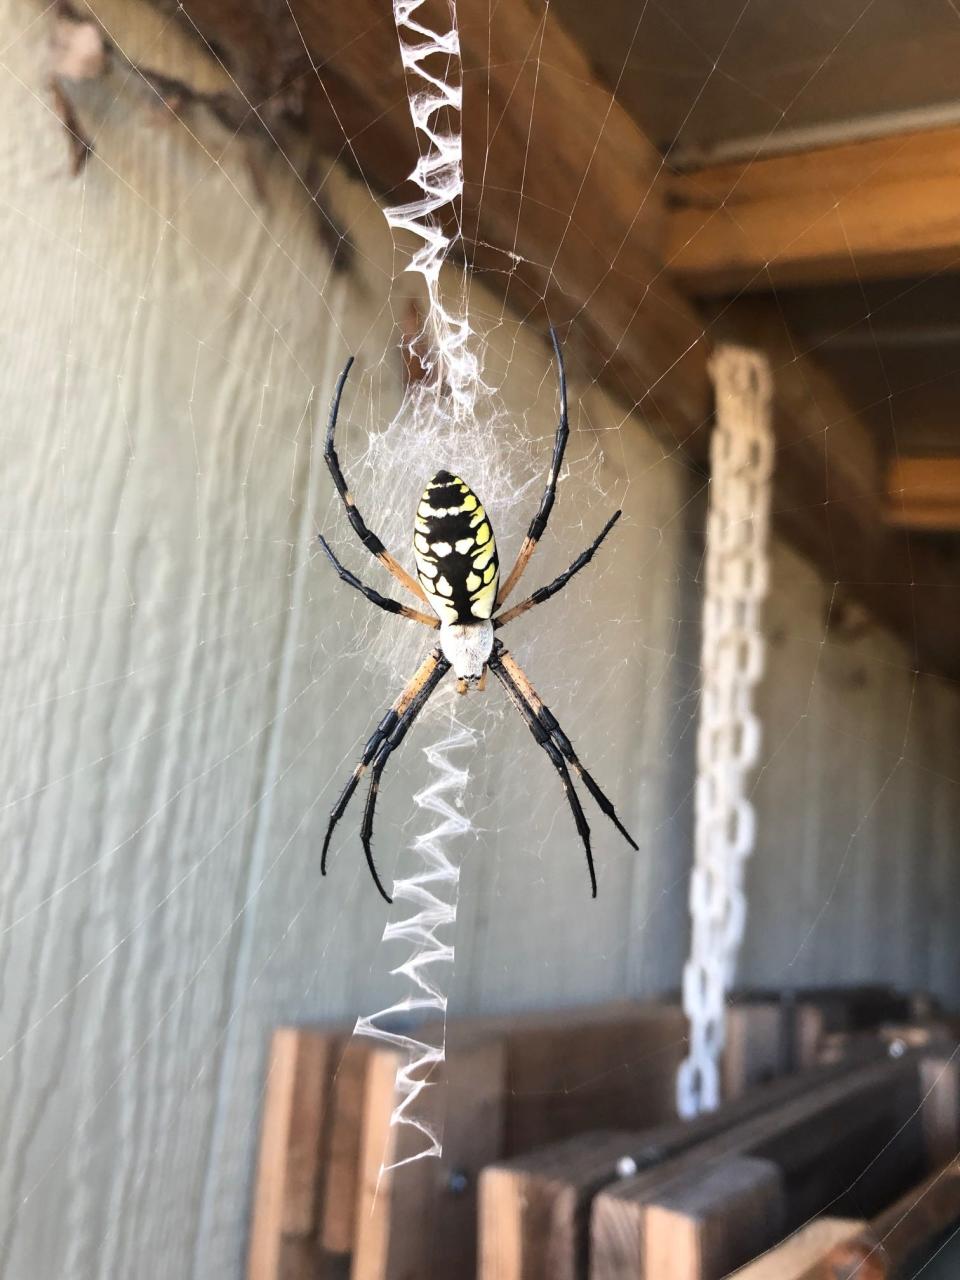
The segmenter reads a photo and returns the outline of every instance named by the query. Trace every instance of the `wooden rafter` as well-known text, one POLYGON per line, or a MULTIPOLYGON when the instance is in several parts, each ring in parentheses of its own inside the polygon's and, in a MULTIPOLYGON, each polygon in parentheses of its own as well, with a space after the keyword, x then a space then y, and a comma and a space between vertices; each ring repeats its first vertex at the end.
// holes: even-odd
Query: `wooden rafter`
POLYGON ((889 469, 886 486, 886 518, 891 525, 909 529, 960 532, 960 457, 899 457, 889 469))
MULTIPOLYGON (((717 337, 750 342, 770 352, 777 383, 775 425, 778 447, 774 528, 817 565, 824 577, 906 638, 918 665, 960 678, 960 632, 956 564, 942 548, 917 544, 887 524, 883 471, 867 427, 815 359, 798 360, 775 307, 732 307, 706 321, 677 285, 706 293, 725 284, 770 283, 761 268, 774 257, 798 272, 885 263, 960 261, 960 163, 959 130, 833 149, 828 172, 802 156, 753 165, 735 189, 738 171, 724 167, 683 178, 668 204, 668 177, 659 154, 597 76, 580 48, 542 0, 514 0, 491 11, 487 0, 457 0, 465 79, 464 144, 465 163, 464 252, 489 287, 519 316, 537 327, 574 321, 567 334, 572 366, 638 410, 669 444, 706 475, 711 409, 707 349, 717 337), (709 247, 724 227, 732 259, 709 247), (888 249, 876 227, 894 219, 888 249), (907 184, 919 203, 912 213, 907 184)), ((308 130, 317 149, 359 170, 377 194, 397 203, 411 194, 406 182, 416 154, 392 11, 382 0, 332 4, 319 0, 263 0, 254 8, 239 0, 188 0, 183 10, 189 25, 229 57, 262 112, 281 122, 288 111, 308 130)), ((427 21, 447 22, 448 6, 439 0, 427 21)))
MULTIPOLYGON (((493 22, 488 0, 457 0, 466 105, 462 118, 464 154, 463 252, 482 277, 517 314, 545 332, 548 321, 561 328, 575 317, 580 372, 607 381, 673 440, 683 441, 699 430, 705 436, 710 412, 706 341, 697 311, 662 271, 661 156, 593 72, 584 53, 545 4, 530 0, 497 5, 493 22)), ((256 66, 263 109, 296 93, 297 108, 319 146, 361 172, 376 192, 397 203, 412 193, 405 181, 418 158, 391 5, 379 0, 334 4, 321 0, 266 0, 253 9, 242 0, 185 0, 186 19, 238 66, 256 66)), ((428 0, 416 17, 442 31, 449 23, 448 5, 428 0)))
POLYGON ((767 290, 772 284, 813 285, 830 281, 913 275, 934 271, 960 271, 960 128, 946 128, 823 148, 745 163, 716 165, 671 179, 671 210, 666 238, 666 260, 673 277, 693 294, 704 296, 743 290, 767 290))
POLYGON ((960 554, 953 548, 888 525, 887 477, 872 432, 829 374, 812 357, 798 354, 775 301, 754 297, 729 308, 714 323, 719 335, 762 347, 770 356, 774 377, 774 427, 777 441, 773 517, 779 533, 817 565, 826 581, 835 584, 838 604, 846 597, 866 607, 874 617, 906 640, 911 661, 920 669, 960 678, 960 554))

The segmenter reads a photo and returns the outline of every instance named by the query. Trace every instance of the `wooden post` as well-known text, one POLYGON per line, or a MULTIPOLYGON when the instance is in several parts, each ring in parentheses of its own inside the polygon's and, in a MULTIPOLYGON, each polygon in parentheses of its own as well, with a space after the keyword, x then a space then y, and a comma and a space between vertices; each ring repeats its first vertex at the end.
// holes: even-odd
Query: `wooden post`
POLYGON ((773 1079, 787 1070, 783 1058, 784 1042, 782 1021, 784 1012, 779 1001, 746 1001, 730 1005, 726 1012, 725 1044, 721 1065, 722 1095, 725 1101, 741 1097, 750 1088, 773 1079))
POLYGON ((478 1280, 576 1280, 582 1271, 582 1261, 586 1248, 585 1222, 592 1196, 617 1177, 618 1161, 635 1158, 643 1136, 629 1133, 600 1132, 567 1139, 506 1163, 486 1168, 481 1175, 479 1221, 480 1240, 478 1280))
POLYGON ((324 1124, 328 1115, 325 1105, 330 1070, 336 1042, 329 1036, 294 1028, 283 1028, 274 1033, 269 1061, 248 1268, 248 1280, 279 1280, 286 1240, 307 1240, 316 1230, 317 1194, 324 1124))
POLYGON ((372 1044, 367 1068, 360 1153, 361 1181, 357 1207, 351 1280, 406 1280, 426 1277, 471 1276, 476 1268, 476 1187, 482 1167, 496 1158, 501 1148, 504 1065, 504 1050, 501 1041, 489 1040, 461 1049, 448 1057, 444 1120, 442 1115, 443 1156, 400 1163, 424 1149, 426 1138, 408 1126, 390 1124, 397 1103, 396 1074, 407 1055, 392 1048, 372 1044))
POLYGON ((323 1247, 335 1254, 347 1254, 353 1249, 360 1178, 361 1127, 371 1042, 355 1036, 346 1046, 337 1065, 333 1078, 329 1138, 325 1163, 324 1191, 320 1235, 323 1247))
POLYGON ((695 1168, 650 1197, 644 1212, 644 1280, 721 1280, 735 1268, 775 1243, 782 1234, 784 1191, 781 1172, 773 1162, 749 1157, 734 1157, 706 1167, 695 1168))
POLYGON ((921 1089, 923 1100, 923 1131, 930 1167, 939 1168, 953 1158, 960 1149, 960 1064, 954 1056, 925 1058, 921 1065, 921 1089))

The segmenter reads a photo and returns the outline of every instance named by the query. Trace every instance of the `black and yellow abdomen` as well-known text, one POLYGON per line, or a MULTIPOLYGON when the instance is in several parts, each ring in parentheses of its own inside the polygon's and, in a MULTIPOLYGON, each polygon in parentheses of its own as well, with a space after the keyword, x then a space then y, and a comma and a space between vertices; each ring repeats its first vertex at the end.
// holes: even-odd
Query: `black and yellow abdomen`
POLYGON ((462 479, 446 471, 439 471, 427 486, 420 500, 415 521, 414 548, 419 581, 442 623, 463 625, 490 619, 496 602, 499 580, 499 564, 495 541, 489 519, 478 497, 462 479))

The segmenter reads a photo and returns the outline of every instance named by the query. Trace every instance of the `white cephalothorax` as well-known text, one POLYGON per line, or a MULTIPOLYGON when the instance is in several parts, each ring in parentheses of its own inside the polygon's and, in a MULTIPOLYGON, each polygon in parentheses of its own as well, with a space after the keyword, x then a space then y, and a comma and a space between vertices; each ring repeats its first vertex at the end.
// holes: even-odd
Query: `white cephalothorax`
POLYGON ((440 647, 444 656, 451 665, 458 679, 479 680, 492 651, 494 639, 494 627, 490 620, 469 624, 451 624, 441 623, 439 630, 440 647))

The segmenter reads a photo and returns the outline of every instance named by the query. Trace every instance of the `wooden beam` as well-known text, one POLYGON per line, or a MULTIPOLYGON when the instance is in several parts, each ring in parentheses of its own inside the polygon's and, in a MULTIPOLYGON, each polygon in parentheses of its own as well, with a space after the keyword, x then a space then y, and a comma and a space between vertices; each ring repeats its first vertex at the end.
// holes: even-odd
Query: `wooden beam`
POLYGON ((960 127, 869 140, 739 164, 721 164, 676 177, 672 184, 672 206, 666 239, 666 260, 672 274, 689 292, 703 296, 789 284, 804 284, 960 270, 960 127))
POLYGON ((888 524, 899 528, 938 531, 960 531, 960 457, 900 457, 890 466, 887 477, 885 514, 888 524))
POLYGON ((809 1280, 809 1270, 826 1256, 832 1247, 856 1236, 867 1224, 858 1220, 834 1218, 819 1218, 802 1228, 779 1246, 734 1273, 728 1280, 809 1280))
POLYGON ((504 1047, 499 1040, 486 1040, 450 1055, 445 1065, 445 1093, 423 1095, 417 1115, 430 1116, 443 1138, 441 1158, 416 1158, 429 1147, 429 1139, 409 1125, 390 1123, 401 1096, 397 1090, 397 1069, 409 1061, 407 1053, 380 1045, 372 1046, 367 1065, 360 1156, 361 1180, 357 1200, 351 1280, 407 1280, 411 1277, 468 1276, 476 1269, 476 1219, 474 1190, 482 1168, 496 1158, 501 1148, 504 1065, 504 1047), (439 1109, 434 1116, 430 1110, 434 1098, 439 1109))
POLYGON ((320 1236, 323 1247, 334 1254, 347 1254, 353 1249, 360 1181, 360 1146, 368 1063, 372 1047, 372 1041, 354 1036, 345 1046, 337 1064, 331 1087, 329 1137, 325 1161, 325 1189, 321 1213, 320 1236))
POLYGON ((942 1232, 955 1224, 960 1216, 960 1165, 955 1159, 900 1198, 853 1239, 837 1244, 820 1264, 812 1269, 808 1280, 851 1280, 855 1276, 863 1280, 889 1280, 903 1271, 923 1248, 933 1243, 942 1232))
MULTIPOLYGON (((459 0, 457 11, 464 72, 463 148, 466 189, 462 209, 463 252, 487 285, 539 330, 577 320, 575 340, 583 372, 613 385, 674 442, 706 429, 711 407, 703 326, 694 309, 662 271, 662 157, 594 72, 585 54, 542 0, 514 0, 491 11, 487 0, 459 0)), ((278 99, 279 84, 295 86, 297 107, 318 146, 359 171, 374 190, 394 204, 412 195, 406 181, 418 156, 391 7, 379 0, 334 4, 321 0, 270 0, 253 8, 245 0, 185 0, 189 20, 240 68, 253 69, 265 111, 295 102, 289 89, 278 99)), ((450 21, 446 0, 427 0, 416 19, 445 31, 450 21)))
MULTIPOLYGON (((706 476, 712 400, 707 371, 707 340, 722 335, 722 326, 699 316, 664 263, 674 265, 685 287, 699 274, 685 259, 728 215, 709 217, 725 201, 732 207, 734 176, 692 175, 676 185, 677 208, 668 211, 664 163, 544 0, 514 0, 491 11, 488 0, 459 0, 457 7, 464 67, 464 151, 463 252, 485 285, 530 326, 566 325, 571 369, 602 384, 647 421, 673 451, 706 476)), ((385 200, 398 202, 412 194, 406 179, 417 156, 392 10, 379 0, 334 4, 321 0, 189 0, 177 11, 224 55, 277 139, 293 119, 309 133, 315 153, 344 160, 385 200)), ((775 529, 812 560, 822 574, 865 602, 878 619, 905 636, 917 665, 960 678, 960 642, 944 619, 959 618, 955 565, 939 563, 935 553, 914 554, 885 535, 883 486, 866 428, 813 361, 795 364, 793 351, 773 364, 781 404, 775 529)), ((883 210, 888 192, 876 188, 875 171, 898 175, 894 192, 917 191, 924 207, 908 234, 922 244, 931 241, 934 203, 957 245, 958 198, 943 198, 940 184, 960 183, 942 145, 903 168, 912 143, 904 138, 857 147, 859 187, 841 161, 811 194, 820 226, 861 199, 861 186, 883 210)), ((805 180, 796 182, 792 199, 780 200, 777 175, 758 164, 742 177, 758 208, 774 202, 773 235, 795 215, 805 180)), ((428 0, 420 16, 444 29, 450 15, 444 0, 428 0)), ((758 267, 737 261, 735 280, 751 279, 758 267)), ((866 262, 863 230, 853 248, 859 266, 866 262)), ((718 262, 715 251, 699 277, 710 280, 718 262)), ((764 261, 795 238, 762 249, 764 261)), ((750 229, 740 253, 759 241, 750 229)), ((768 350, 764 327, 752 340, 768 350)))
POLYGON ((785 1041, 784 1030, 785 1010, 777 1000, 756 1000, 730 1004, 726 1010, 724 1046, 721 1064, 722 1096, 725 1101, 741 1097, 756 1085, 783 1075, 787 1068, 784 1058, 785 1041))
POLYGON ((751 1260, 780 1239, 784 1199, 783 1178, 774 1162, 747 1156, 735 1156, 706 1166, 692 1169, 650 1197, 645 1210, 645 1250, 643 1280, 722 1280, 736 1267, 751 1260))
POLYGON ((907 642, 907 662, 921 670, 960 679, 960 557, 953 547, 915 537, 886 523, 886 478, 874 437, 858 411, 814 357, 798 353, 774 300, 752 297, 715 311, 712 324, 717 337, 765 349, 771 361, 774 381, 774 427, 777 444, 772 515, 776 531, 816 565, 826 582, 836 584, 835 605, 853 599, 907 642))
POLYGON ((337 1041, 329 1036, 296 1028, 282 1028, 274 1033, 269 1060, 247 1274, 249 1280, 277 1280, 288 1268, 287 1251, 299 1254, 315 1231, 323 1129, 329 1118, 326 1104, 330 1071, 337 1041))
POLYGON ((595 1197, 591 1213, 590 1280, 618 1280, 625 1275, 654 1278, 647 1269, 647 1207, 677 1179, 707 1168, 715 1161, 745 1155, 771 1161, 782 1171, 786 1193, 782 1226, 789 1231, 829 1206, 842 1214, 845 1194, 855 1185, 859 1203, 884 1204, 919 1173, 923 1158, 921 1122, 918 1117, 919 1077, 917 1057, 908 1055, 899 1060, 867 1065, 722 1133, 658 1167, 642 1171, 607 1188, 595 1197))
POLYGON ((673 1120, 639 1132, 601 1131, 553 1142, 485 1169, 480 1182, 480 1280, 580 1280, 587 1243, 589 1205, 596 1195, 632 1168, 649 1171, 696 1149, 696 1145, 792 1101, 813 1089, 850 1076, 857 1067, 845 1063, 792 1076, 755 1088, 742 1097, 692 1121, 673 1120))
POLYGON ((507 1055, 504 1133, 504 1154, 508 1156, 590 1130, 609 1127, 637 1129, 658 1124, 675 1114, 675 1074, 687 1050, 688 1022, 680 1006, 666 1003, 619 1002, 599 1007, 514 1018, 503 1031, 507 1055))
POLYGON ((939 1168, 955 1157, 960 1149, 960 1064, 951 1053, 945 1052, 944 1057, 927 1057, 921 1065, 921 1088, 923 1096, 923 1120, 924 1138, 930 1167, 939 1168))

